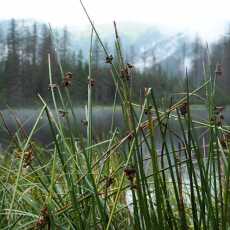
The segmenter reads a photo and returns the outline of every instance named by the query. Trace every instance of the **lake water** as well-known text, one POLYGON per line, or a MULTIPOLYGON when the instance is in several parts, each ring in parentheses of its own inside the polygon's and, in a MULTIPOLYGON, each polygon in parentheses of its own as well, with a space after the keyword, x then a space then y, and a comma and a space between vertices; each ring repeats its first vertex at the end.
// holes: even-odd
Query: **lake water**
MULTIPOLYGON (((11 139, 8 130, 9 130, 13 135, 18 128, 18 120, 23 128, 23 130, 29 133, 35 122, 40 112, 40 109, 17 109, 13 111, 7 110, 2 110, 1 112, 4 118, 4 122, 0 118, 0 149, 7 145, 10 139, 11 139), (5 127, 6 124, 7 130, 5 127)), ((98 106, 93 109, 93 129, 95 134, 96 132, 98 136, 102 136, 110 130, 112 119, 112 107, 107 106, 103 107, 102 106, 98 106)), ((51 136, 49 125, 45 112, 40 120, 38 128, 34 134, 33 139, 40 142, 44 144, 49 144, 52 139, 51 136)), ((83 124, 85 119, 86 121, 85 110, 82 106, 82 108, 78 108, 74 109, 75 114, 77 119, 78 126, 80 125, 85 133, 86 129, 83 124)), ((114 114, 114 125, 120 129, 124 128, 123 127, 123 120, 120 107, 118 107, 114 114)), ((59 119, 65 119, 61 115, 59 119)))
MULTIPOLYGON (((39 113, 39 109, 17 109, 13 111, 5 110, 1 111, 4 117, 5 123, 4 125, 1 119, 0 124, 0 151, 9 143, 10 137, 5 128, 5 124, 6 124, 9 131, 13 134, 17 129, 17 123, 15 117, 20 122, 26 132, 29 133, 34 124, 39 113)), ((106 135, 110 129, 112 120, 112 112, 113 108, 108 106, 96 106, 93 110, 93 125, 94 133, 101 137, 106 135)), ((40 142, 44 144, 49 144, 52 139, 47 118, 45 114, 40 121, 39 127, 33 137, 35 140, 40 142)), ((208 113, 206 109, 202 106, 192 106, 192 115, 193 119, 200 121, 206 121, 208 113)), ((118 127, 118 129, 122 130, 124 126, 120 107, 117 108, 114 115, 114 121, 115 127, 118 127)), ((79 124, 86 119, 85 114, 85 110, 83 107, 74 109, 77 119, 79 124)), ((226 124, 230 124, 230 106, 225 107, 223 114, 224 116, 224 121, 226 124)))

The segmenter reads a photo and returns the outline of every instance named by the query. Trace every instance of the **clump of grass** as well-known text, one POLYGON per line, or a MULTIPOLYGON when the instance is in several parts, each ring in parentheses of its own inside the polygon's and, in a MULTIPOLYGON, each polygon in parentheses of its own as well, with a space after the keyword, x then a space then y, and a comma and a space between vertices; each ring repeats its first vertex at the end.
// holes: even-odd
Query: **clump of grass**
MULTIPOLYGON (((69 94, 70 84, 51 88, 54 110, 38 95, 42 108, 32 129, 28 135, 21 126, 14 136, 14 148, 11 148, 9 163, 0 165, 0 229, 156 229, 228 229, 230 225, 229 189, 230 183, 229 138, 229 130, 220 119, 221 113, 215 103, 215 76, 206 68, 206 78, 203 85, 197 89, 191 91, 188 78, 184 96, 164 110, 158 104, 155 96, 154 87, 145 89, 145 98, 139 105, 132 102, 132 88, 130 82, 130 66, 126 64, 123 55, 117 27, 114 22, 115 34, 116 54, 118 61, 114 63, 113 56, 106 50, 92 21, 86 12, 92 26, 91 39, 91 46, 89 56, 88 101, 86 108, 86 118, 84 124, 87 128, 87 134, 85 138, 74 111, 69 94), (92 125, 93 104, 91 98, 94 87, 91 65, 93 36, 97 36, 105 52, 105 62, 111 66, 111 77, 117 89, 112 110, 115 114, 118 98, 121 103, 125 132, 120 135, 112 117, 111 129, 103 140, 95 141, 92 125), (47 117, 53 141, 49 149, 36 144, 32 140, 42 116, 47 117), (206 96, 203 100, 209 114, 207 122, 195 120, 191 114, 191 98, 198 95, 201 89, 206 89, 206 96), (199 129, 205 130, 205 136, 198 136, 199 129), (175 130, 172 121, 178 125, 179 130, 175 130), (160 139, 160 149, 157 145, 160 139), (147 169, 145 161, 149 163, 147 169)), ((48 56, 50 86, 57 83, 53 82, 50 56, 48 56)), ((66 78, 59 60, 59 62, 61 77, 66 78)))

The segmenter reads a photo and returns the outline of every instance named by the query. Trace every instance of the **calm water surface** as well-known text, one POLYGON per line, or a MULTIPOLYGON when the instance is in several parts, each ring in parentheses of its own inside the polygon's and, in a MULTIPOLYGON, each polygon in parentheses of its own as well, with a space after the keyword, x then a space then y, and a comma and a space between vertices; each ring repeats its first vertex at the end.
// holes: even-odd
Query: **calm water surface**
MULTIPOLYGON (((37 118, 39 113, 39 109, 17 109, 13 111, 5 110, 1 111, 4 116, 5 124, 0 120, 0 151, 9 143, 10 137, 5 127, 6 124, 9 131, 10 131, 13 135, 18 128, 18 123, 19 121, 25 132, 29 133, 35 122, 37 118)), ((120 130, 124 129, 124 124, 120 106, 119 108, 118 106, 115 113, 112 117, 112 112, 113 108, 108 106, 96 106, 93 110, 93 125, 94 133, 101 137, 106 136, 111 126, 112 118, 113 116, 115 126, 120 130)), ((51 133, 50 133, 48 121, 45 114, 40 120, 39 126, 34 135, 33 138, 37 141, 44 144, 49 144, 52 140, 51 133)), ((192 115, 193 119, 200 121, 206 121, 208 113, 206 109, 202 106, 192 106, 192 115)), ((85 112, 85 108, 78 108, 74 110, 75 112, 78 123, 82 126, 82 121, 86 120, 85 112)), ((226 106, 223 113, 225 123, 230 125, 230 106, 226 106)), ((174 125, 172 121, 172 125, 177 130, 176 120, 174 125)), ((59 117, 63 120, 65 118, 59 117)))

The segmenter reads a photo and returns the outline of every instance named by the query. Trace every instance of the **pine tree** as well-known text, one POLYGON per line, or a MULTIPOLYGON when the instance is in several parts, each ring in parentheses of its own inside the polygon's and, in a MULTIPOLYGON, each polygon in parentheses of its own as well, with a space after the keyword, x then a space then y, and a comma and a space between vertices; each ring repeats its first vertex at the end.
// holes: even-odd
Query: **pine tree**
POLYGON ((70 35, 66 26, 63 29, 62 35, 60 41, 60 55, 62 64, 64 68, 68 68, 68 67, 70 60, 70 49, 69 51, 70 43, 70 35))
MULTIPOLYGON (((49 30, 46 25, 43 25, 42 28, 42 33, 41 44, 40 44, 38 53, 39 57, 39 77, 37 80, 36 85, 37 87, 36 92, 42 95, 42 96, 46 96, 48 93, 47 88, 49 83, 48 66, 48 54, 50 54, 52 63, 52 67, 54 65, 55 59, 54 51, 53 46, 51 35, 49 30)), ((53 70, 54 72, 54 68, 52 68, 53 70)))
POLYGON ((205 50, 202 44, 201 39, 197 36, 194 42, 193 49, 193 53, 192 68, 191 72, 192 82, 194 87, 198 87, 200 85, 204 78, 203 71, 203 66, 205 62, 205 50))
POLYGON ((7 101, 9 104, 14 103, 20 103, 20 102, 22 98, 22 85, 23 83, 21 78, 20 65, 20 59, 19 52, 20 42, 19 44, 20 39, 19 34, 17 30, 17 25, 15 19, 11 19, 7 40, 7 59, 5 67, 5 72, 7 88, 7 101))

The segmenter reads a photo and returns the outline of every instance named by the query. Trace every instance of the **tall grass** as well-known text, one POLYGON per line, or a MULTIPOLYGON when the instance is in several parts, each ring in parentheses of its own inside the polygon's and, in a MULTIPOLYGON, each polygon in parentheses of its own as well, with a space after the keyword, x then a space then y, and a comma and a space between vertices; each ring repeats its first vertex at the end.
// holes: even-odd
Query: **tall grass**
MULTIPOLYGON (((91 39, 91 46, 89 55, 88 100, 86 107, 86 118, 79 127, 78 117, 74 113, 68 87, 56 86, 53 81, 50 56, 48 54, 49 75, 54 111, 39 94, 38 96, 42 108, 31 131, 27 134, 18 120, 19 128, 13 137, 14 142, 13 147, 9 148, 8 158, 0 166, 0 229, 229 229, 230 224, 229 185, 230 187, 229 129, 224 124, 221 109, 215 103, 215 73, 211 73, 207 64, 205 68, 206 78, 202 86, 194 90, 190 89, 188 74, 184 95, 164 109, 158 104, 159 100, 155 96, 154 87, 146 89, 144 99, 139 105, 132 101, 132 88, 130 82, 131 72, 133 67, 125 63, 117 27, 114 22, 117 63, 105 47, 90 17, 84 8, 92 26, 91 39), (115 114, 118 97, 121 104, 123 119, 125 123, 125 133, 119 133, 112 117, 111 128, 105 139, 98 140, 96 131, 92 129, 93 106, 91 98, 95 83, 92 74, 92 46, 93 36, 97 36, 105 53, 105 62, 111 66, 111 79, 117 87, 112 110, 115 114), (43 115, 47 117, 53 141, 50 148, 38 145, 33 140, 33 136, 43 115), (206 95, 202 97, 209 114, 207 122, 192 119, 190 99, 205 89, 206 95), (171 120, 178 125, 179 130, 174 130, 171 120), (205 135, 199 135, 199 129, 205 130, 205 135), (83 130, 86 126, 88 135, 83 136, 83 130), (161 143, 160 149, 156 144, 161 143), (148 167, 144 164, 148 160, 148 167), (159 131, 161 136, 155 134, 159 131)), ((62 67, 59 60, 61 78, 65 81, 62 67)), ((7 129, 7 124, 2 114, 2 125, 7 129)), ((74 77, 69 81, 78 81, 74 77)))

